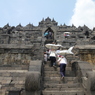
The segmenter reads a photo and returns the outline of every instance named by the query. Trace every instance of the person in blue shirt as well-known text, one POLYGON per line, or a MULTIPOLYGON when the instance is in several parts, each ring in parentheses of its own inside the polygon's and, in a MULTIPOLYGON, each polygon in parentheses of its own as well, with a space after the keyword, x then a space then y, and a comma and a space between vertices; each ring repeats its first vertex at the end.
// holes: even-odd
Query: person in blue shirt
POLYGON ((48 32, 45 32, 44 34, 44 38, 45 36, 48 40, 48 32))

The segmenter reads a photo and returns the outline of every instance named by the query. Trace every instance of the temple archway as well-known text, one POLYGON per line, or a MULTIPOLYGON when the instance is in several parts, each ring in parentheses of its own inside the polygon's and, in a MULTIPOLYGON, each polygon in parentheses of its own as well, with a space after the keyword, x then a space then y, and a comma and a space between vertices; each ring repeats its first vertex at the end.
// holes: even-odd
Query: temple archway
POLYGON ((49 27, 50 28, 47 28, 44 32, 44 36, 46 39, 44 42, 44 44, 51 43, 55 42, 54 38, 54 34, 55 35, 53 30, 49 27))
POLYGON ((47 29, 46 30, 44 33, 44 37, 46 37, 46 39, 52 39, 53 41, 54 37, 54 32, 53 31, 50 27, 47 29))

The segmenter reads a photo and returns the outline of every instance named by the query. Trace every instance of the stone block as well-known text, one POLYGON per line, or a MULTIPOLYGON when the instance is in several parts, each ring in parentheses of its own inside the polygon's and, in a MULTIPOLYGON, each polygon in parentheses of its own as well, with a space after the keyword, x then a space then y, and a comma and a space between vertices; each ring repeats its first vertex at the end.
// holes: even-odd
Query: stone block
POLYGON ((87 91, 87 88, 88 84, 87 86, 88 78, 86 77, 82 77, 82 84, 85 90, 86 89, 87 91))
POLYGON ((21 95, 41 95, 41 91, 32 91, 34 92, 24 91, 24 89, 21 93, 21 95))
POLYGON ((91 91, 95 91, 95 72, 89 71, 87 73, 87 79, 88 77, 87 84, 87 89, 91 91))
POLYGON ((40 72, 34 71, 30 71, 32 72, 28 72, 26 76, 25 83, 25 87, 26 91, 38 91, 40 89, 41 85, 40 86, 41 78, 40 72))

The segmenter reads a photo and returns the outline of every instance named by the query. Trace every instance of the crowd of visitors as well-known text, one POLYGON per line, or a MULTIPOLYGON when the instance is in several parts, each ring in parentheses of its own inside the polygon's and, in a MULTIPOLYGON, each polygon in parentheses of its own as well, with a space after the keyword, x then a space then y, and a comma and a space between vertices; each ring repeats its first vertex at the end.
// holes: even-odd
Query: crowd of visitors
POLYGON ((45 51, 47 52, 44 52, 44 59, 45 63, 48 61, 50 61, 50 67, 54 67, 55 68, 59 67, 60 69, 60 74, 62 79, 64 79, 65 75, 65 70, 67 62, 67 59, 65 58, 66 57, 59 54, 60 50, 60 48, 56 49, 58 50, 53 49, 49 49, 45 51))

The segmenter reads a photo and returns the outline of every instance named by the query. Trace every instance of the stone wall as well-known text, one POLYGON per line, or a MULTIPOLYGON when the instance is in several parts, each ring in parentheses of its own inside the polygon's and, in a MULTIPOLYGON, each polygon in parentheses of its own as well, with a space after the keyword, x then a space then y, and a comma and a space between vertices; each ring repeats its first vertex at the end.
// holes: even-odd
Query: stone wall
POLYGON ((5 64, 10 65, 15 65, 19 64, 17 65, 25 64, 29 64, 31 60, 31 56, 28 54, 24 54, 16 53, 18 54, 14 53, 16 54, 10 53, 3 53, 5 54, 0 54, 0 64, 2 64, 7 65, 5 64))
POLYGON ((78 48, 78 52, 77 52, 80 58, 80 60, 88 62, 91 64, 95 65, 95 46, 93 45, 75 45, 77 46, 74 46, 78 48))
MULTIPOLYGON (((52 21, 49 17, 45 19, 44 18, 41 22, 40 21, 38 26, 34 26, 34 25, 29 23, 28 25, 24 26, 23 26, 20 24, 15 27, 13 25, 12 27, 8 24, 6 25, 2 28, 0 28, 0 46, 4 45, 6 46, 4 47, 2 48, 0 47, 0 49, 2 49, 4 48, 4 52, 3 55, 1 50, 0 53, 1 51, 0 57, 1 55, 1 62, 5 63, 6 59, 8 61, 9 59, 7 58, 13 57, 9 60, 12 60, 14 64, 15 61, 13 60, 19 60, 14 58, 20 56, 23 61, 25 55, 29 57, 30 56, 31 56, 31 60, 38 59, 42 59, 43 57, 43 48, 46 41, 46 43, 50 43, 54 41, 55 41, 59 44, 61 44, 65 47, 68 48, 75 45, 82 45, 93 44, 89 42, 95 42, 90 39, 94 37, 92 31, 86 26, 76 28, 74 25, 70 26, 65 25, 67 24, 59 25, 53 18, 52 21), (48 29, 52 30, 54 36, 53 38, 55 39, 48 39, 48 41, 47 42, 44 36, 44 32, 48 29), (70 36, 67 38, 64 37, 64 32, 70 32, 70 36), (90 32, 89 33, 89 37, 87 38, 85 34, 86 31, 90 32), (32 52, 31 54, 31 49, 28 49, 30 48, 26 46, 33 45, 32 52), (16 46, 14 47, 16 48, 12 48, 8 47, 7 46, 7 45, 12 47, 16 46), (13 52, 11 51, 18 51, 17 54, 13 52), (19 46, 23 46, 19 48, 16 47, 19 46), (3 61, 3 56, 5 56, 5 58, 3 61), (25 50, 24 47, 27 47, 25 50), (22 52, 22 53, 19 52, 23 51, 22 52), (8 44, 6 45, 4 44, 8 44), (10 49, 8 50, 6 49, 10 49), (6 51, 6 54, 5 52, 6 51), (11 54, 13 55, 10 55, 11 54)), ((93 60, 94 58, 95 57, 91 57, 93 60)), ((89 59, 90 57, 90 55, 89 54, 89 59)), ((30 60, 30 57, 29 59, 26 60, 30 60)), ((94 54, 91 55, 92 56, 92 55, 94 56, 94 54)), ((83 58, 85 57, 81 57, 83 58)), ((85 59, 81 59, 83 60, 85 59)))
MULTIPOLYGON (((70 40, 73 42, 77 44, 87 44, 86 42, 90 43, 88 42, 90 41, 85 41, 87 40, 83 38, 86 38, 86 36, 85 32, 88 31, 89 33, 89 37, 87 39, 91 40, 90 36, 91 37, 93 38, 93 37, 92 33, 93 34, 92 30, 91 30, 86 26, 76 28, 74 25, 70 26, 68 26, 64 24, 65 25, 60 25, 59 27, 58 23, 53 19, 52 21, 49 17, 44 20, 44 18, 41 22, 40 21, 38 26, 36 26, 32 25, 34 24, 29 24, 23 27, 21 24, 17 25, 16 27, 12 26, 13 27, 9 26, 9 24, 6 25, 2 28, 0 28, 0 43, 3 44, 18 44, 16 43, 23 44, 31 44, 39 42, 40 44, 43 39, 44 32, 49 28, 50 29, 51 29, 54 34, 54 40, 56 40, 60 43, 63 44, 61 43, 65 40, 71 39, 70 40), (64 34, 64 32, 70 32, 70 37, 67 39, 65 39, 64 34), (77 40, 82 40, 80 41, 77 40)), ((68 43, 67 41, 67 43, 66 46, 68 43)), ((92 40, 91 42, 93 42, 92 40)))
POLYGON ((39 60, 43 58, 43 48, 40 48, 42 47, 38 44, 32 45, 21 45, 17 46, 12 44, 9 45, 8 44, 0 46, 0 64, 3 65, 21 65, 25 64, 28 65, 29 64, 31 60, 37 60, 38 59, 39 60))
POLYGON ((80 54, 81 59, 82 61, 86 61, 90 63, 95 65, 95 54, 93 53, 86 53, 84 54, 80 54))

